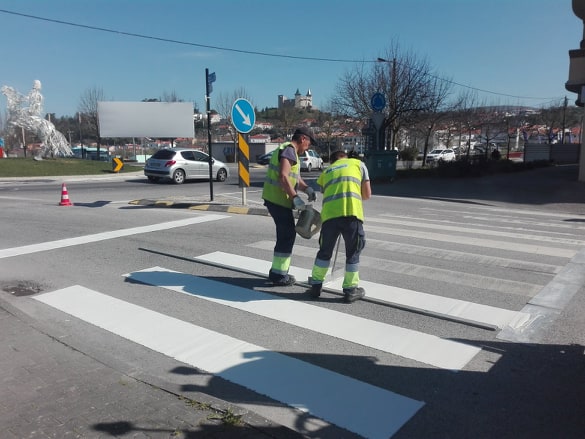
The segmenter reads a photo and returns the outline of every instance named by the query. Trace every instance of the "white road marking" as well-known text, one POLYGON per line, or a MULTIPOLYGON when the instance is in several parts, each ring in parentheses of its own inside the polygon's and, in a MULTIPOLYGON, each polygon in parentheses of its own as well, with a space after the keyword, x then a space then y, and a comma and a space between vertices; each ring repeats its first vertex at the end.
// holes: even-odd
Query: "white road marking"
POLYGON ((566 245, 581 246, 585 245, 585 240, 538 234, 533 231, 530 233, 519 233, 478 227, 473 229, 470 224, 452 225, 442 224, 436 221, 428 222, 430 220, 403 220, 374 217, 368 219, 368 224, 373 223, 379 223, 410 227, 413 229, 422 229, 439 230, 443 232, 454 232, 468 234, 479 235, 528 240, 543 242, 556 243, 562 245, 566 245))
MULTIPOLYGON (((39 295, 35 299, 64 312, 134 342, 190 365, 251 389, 283 403, 369 438, 387 439, 400 429, 425 403, 398 394, 266 349, 159 313, 80 286, 72 287, 39 295)), ((217 289, 220 283, 205 281, 203 287, 217 289)))
MULTIPOLYGON (((448 298, 386 285, 364 281, 360 281, 360 285, 366 289, 367 297, 385 303, 416 311, 491 328, 503 328, 507 326, 515 327, 530 318, 528 314, 456 299, 448 298)), ((196 257, 195 260, 228 268, 233 268, 253 274, 267 276, 271 263, 267 261, 221 252, 216 252, 196 257)), ((291 266, 289 272, 299 279, 308 279, 311 273, 309 270, 291 266)), ((325 283, 325 287, 342 293, 341 279, 325 283)))
MULTIPOLYGON (((531 297, 536 294, 542 289, 542 285, 478 275, 473 273, 468 273, 432 267, 389 260, 382 261, 378 258, 361 255, 360 260, 360 267, 373 267, 388 274, 393 273, 415 277, 419 279, 423 278, 443 282, 475 288, 479 285, 484 289, 495 291, 506 294, 511 294, 531 297)), ((315 257, 317 249, 295 245, 295 256, 315 257)), ((274 241, 258 241, 247 246, 272 251, 274 247, 274 241)), ((368 246, 374 246, 383 241, 368 239, 368 246)), ((345 261, 345 254, 340 250, 337 261, 345 261)), ((545 266, 545 270, 552 271, 559 270, 557 266, 545 266)), ((527 264, 523 267, 539 268, 538 265, 527 264)), ((337 268, 343 271, 344 263, 338 263, 337 268)), ((470 255, 467 260, 471 262, 474 258, 470 255)), ((490 261, 486 259, 485 266, 490 261)))
POLYGON ((4 249, 0 249, 0 259, 40 252, 61 248, 90 243, 143 233, 145 233, 173 228, 186 226, 199 223, 218 220, 224 218, 229 218, 229 216, 212 214, 210 215, 205 215, 179 220, 138 227, 105 232, 65 239, 4 249))
POLYGON ((406 237, 411 238, 415 235, 418 239, 430 240, 449 243, 498 249, 509 251, 529 253, 534 254, 568 258, 572 258, 576 253, 578 249, 572 249, 540 245, 526 244, 510 241, 500 241, 480 238, 473 236, 458 236, 441 233, 418 231, 414 234, 412 228, 405 229, 364 225, 365 232, 386 234, 406 237))
MULTIPOLYGON (((470 345, 445 339, 435 336, 315 306, 297 301, 289 300, 248 289, 220 283, 195 276, 175 272, 158 267, 131 273, 129 278, 148 284, 193 295, 203 299, 314 331, 433 366, 453 371, 460 371, 481 349, 470 345)), ((223 254, 224 261, 228 262, 231 255, 223 254)))
POLYGON ((585 282, 585 249, 582 249, 555 277, 550 283, 543 288, 541 292, 531 299, 525 306, 522 311, 532 316, 529 320, 517 325, 511 325, 505 328, 497 335, 497 339, 526 343, 539 343, 554 321, 559 318, 562 312, 569 304, 572 298, 582 289, 585 282))

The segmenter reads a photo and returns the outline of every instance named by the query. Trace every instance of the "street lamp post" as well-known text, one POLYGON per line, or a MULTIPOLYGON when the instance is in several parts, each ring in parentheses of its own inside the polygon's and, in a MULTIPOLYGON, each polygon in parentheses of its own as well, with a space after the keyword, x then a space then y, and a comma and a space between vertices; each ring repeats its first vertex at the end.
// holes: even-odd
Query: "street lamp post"
POLYGON ((82 113, 78 112, 78 123, 79 135, 79 139, 81 151, 81 158, 84 159, 85 159, 85 154, 83 146, 82 138, 81 125, 81 114, 82 113))
POLYGON ((391 81, 390 86, 389 107, 389 111, 390 131, 390 149, 394 150, 394 132, 393 121, 395 117, 396 105, 396 60, 395 56, 391 61, 378 57, 377 60, 379 62, 383 62, 389 64, 391 63, 391 81))

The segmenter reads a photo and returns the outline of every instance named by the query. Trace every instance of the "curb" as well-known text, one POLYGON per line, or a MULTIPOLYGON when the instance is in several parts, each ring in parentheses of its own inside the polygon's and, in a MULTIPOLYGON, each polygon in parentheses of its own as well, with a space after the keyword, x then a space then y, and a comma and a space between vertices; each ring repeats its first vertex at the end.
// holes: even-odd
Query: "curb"
POLYGON ((237 214, 269 216, 267 209, 242 206, 238 206, 225 204, 214 204, 199 202, 180 202, 160 200, 139 199, 131 201, 127 204, 147 207, 164 208, 176 208, 193 210, 208 211, 231 213, 237 214))

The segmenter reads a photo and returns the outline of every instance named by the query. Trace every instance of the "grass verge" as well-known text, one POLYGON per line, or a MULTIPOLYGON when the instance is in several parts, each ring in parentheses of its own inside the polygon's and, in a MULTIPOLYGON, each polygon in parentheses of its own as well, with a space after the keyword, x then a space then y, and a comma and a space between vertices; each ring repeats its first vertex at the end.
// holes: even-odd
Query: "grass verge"
MULTIPOLYGON (((11 158, 7 159, 0 159, 0 177, 34 177, 57 176, 88 175, 99 175, 107 173, 114 173, 112 163, 109 162, 86 160, 71 158, 47 159, 37 160, 30 158, 11 158)), ((123 173, 141 171, 143 167, 124 164, 123 168, 118 173, 123 173)))

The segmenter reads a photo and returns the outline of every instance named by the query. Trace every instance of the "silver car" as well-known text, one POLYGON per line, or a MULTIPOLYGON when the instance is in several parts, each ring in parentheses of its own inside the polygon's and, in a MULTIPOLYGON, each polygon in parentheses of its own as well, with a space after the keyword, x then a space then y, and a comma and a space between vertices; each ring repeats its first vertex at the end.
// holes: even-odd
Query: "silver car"
MULTIPOLYGON (((144 173, 151 182, 157 182, 162 179, 170 179, 176 184, 182 184, 188 179, 209 179, 209 155, 201 151, 188 148, 166 148, 158 151, 150 158, 145 162, 144 173)), ((212 160, 212 175, 217 181, 224 182, 229 176, 229 169, 226 164, 214 158, 212 160)))

